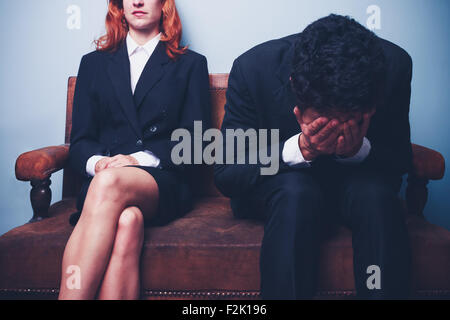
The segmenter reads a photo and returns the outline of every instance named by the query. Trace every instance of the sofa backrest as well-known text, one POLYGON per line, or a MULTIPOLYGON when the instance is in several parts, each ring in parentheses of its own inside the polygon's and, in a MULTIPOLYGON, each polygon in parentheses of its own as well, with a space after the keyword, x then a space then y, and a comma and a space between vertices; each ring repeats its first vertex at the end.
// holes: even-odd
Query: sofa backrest
MULTIPOLYGON (((212 74, 210 77, 210 88, 212 111, 211 109, 212 120, 212 127, 217 128, 221 127, 224 114, 224 107, 226 99, 225 95, 228 83, 228 74, 212 74)), ((201 166, 195 180, 196 185, 194 189, 197 196, 222 196, 216 188, 214 184, 213 177, 212 167, 206 166, 201 166)), ((81 178, 69 168, 64 169, 63 190, 63 197, 72 197, 77 195, 81 187, 81 178)), ((66 117, 65 143, 70 144, 70 135, 72 127, 72 119, 73 99, 76 83, 76 77, 70 77, 68 81, 66 117)))

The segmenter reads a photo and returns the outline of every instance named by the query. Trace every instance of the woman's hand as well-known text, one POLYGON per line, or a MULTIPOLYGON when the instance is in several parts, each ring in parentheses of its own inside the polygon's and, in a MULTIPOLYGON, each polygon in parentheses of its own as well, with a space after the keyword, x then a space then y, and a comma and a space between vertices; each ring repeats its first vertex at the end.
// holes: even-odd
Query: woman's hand
POLYGON ((102 171, 103 170, 110 168, 115 168, 122 167, 130 165, 139 165, 138 161, 133 157, 129 155, 124 155, 120 154, 113 157, 106 157, 102 159, 97 162, 95 168, 95 172, 96 174, 102 171))

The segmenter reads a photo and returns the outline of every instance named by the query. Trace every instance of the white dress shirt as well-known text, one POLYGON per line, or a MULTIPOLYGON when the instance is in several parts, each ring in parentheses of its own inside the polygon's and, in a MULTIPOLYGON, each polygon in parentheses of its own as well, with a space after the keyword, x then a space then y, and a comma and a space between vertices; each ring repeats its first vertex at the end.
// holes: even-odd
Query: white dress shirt
POLYGON ((155 37, 142 46, 139 46, 133 38, 128 34, 126 40, 127 47, 130 63, 131 85, 132 89, 132 93, 134 94, 136 86, 146 64, 156 48, 161 38, 161 32, 155 37))
MULTIPOLYGON (((312 162, 312 161, 305 160, 299 146, 298 141, 301 133, 290 138, 286 141, 282 151, 282 158, 285 163, 289 166, 296 167, 310 167, 312 162)), ((371 145, 369 140, 365 136, 361 148, 355 156, 348 158, 336 158, 335 160, 340 163, 345 164, 355 164, 360 163, 366 159, 369 154, 371 149, 371 145)))
MULTIPOLYGON (((161 38, 161 33, 150 40, 143 46, 139 46, 133 38, 128 34, 126 40, 127 49, 130 62, 131 89, 133 94, 134 94, 137 84, 146 65, 149 59, 153 53, 161 38)), ((131 154, 141 166, 157 167, 160 163, 160 159, 155 156, 152 152, 146 150, 131 154)), ((94 155, 88 159, 86 166, 87 173, 91 176, 95 176, 95 167, 98 161, 104 158, 104 156, 94 155)))

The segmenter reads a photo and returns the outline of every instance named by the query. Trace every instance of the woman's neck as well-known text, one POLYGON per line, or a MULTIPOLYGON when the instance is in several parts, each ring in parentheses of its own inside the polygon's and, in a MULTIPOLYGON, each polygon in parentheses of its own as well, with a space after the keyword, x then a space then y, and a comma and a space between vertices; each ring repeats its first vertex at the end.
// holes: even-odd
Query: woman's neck
POLYGON ((159 28, 155 28, 144 30, 138 30, 130 28, 129 33, 130 35, 137 44, 141 46, 145 45, 148 42, 155 37, 160 33, 159 28))

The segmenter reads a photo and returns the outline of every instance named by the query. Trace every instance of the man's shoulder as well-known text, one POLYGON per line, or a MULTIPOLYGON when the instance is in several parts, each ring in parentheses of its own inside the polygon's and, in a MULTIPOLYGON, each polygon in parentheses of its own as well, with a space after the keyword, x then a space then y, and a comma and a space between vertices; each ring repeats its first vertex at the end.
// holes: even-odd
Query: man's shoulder
POLYGON ((395 69, 404 72, 410 72, 412 68, 412 59, 408 52, 404 49, 398 45, 388 40, 378 37, 381 46, 384 54, 386 58, 388 67, 390 69, 395 69))
POLYGON ((239 56, 236 61, 241 67, 246 68, 254 69, 255 68, 261 69, 265 69, 273 67, 278 67, 280 63, 284 61, 286 55, 289 51, 297 38, 300 34, 294 34, 285 37, 268 41, 255 46, 239 56))

